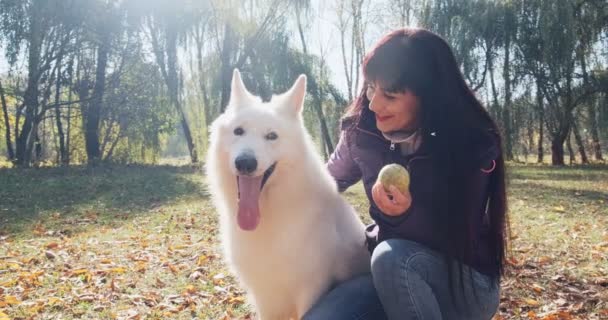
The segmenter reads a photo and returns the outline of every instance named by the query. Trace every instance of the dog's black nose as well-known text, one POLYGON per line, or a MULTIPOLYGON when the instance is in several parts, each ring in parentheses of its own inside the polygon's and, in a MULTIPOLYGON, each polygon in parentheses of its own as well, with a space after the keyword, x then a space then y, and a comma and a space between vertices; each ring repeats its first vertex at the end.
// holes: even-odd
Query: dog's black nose
POLYGON ((257 168, 257 162, 256 158, 252 155, 248 154, 242 154, 237 157, 235 161, 235 165, 237 170, 242 174, 250 174, 254 172, 257 168))

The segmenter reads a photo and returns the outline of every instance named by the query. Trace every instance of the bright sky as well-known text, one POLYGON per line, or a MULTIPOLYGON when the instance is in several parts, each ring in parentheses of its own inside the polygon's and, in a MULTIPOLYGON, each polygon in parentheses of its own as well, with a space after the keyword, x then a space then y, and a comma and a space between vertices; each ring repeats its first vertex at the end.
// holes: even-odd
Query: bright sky
POLYGON ((9 67, 5 57, 4 51, 1 47, 0 49, 0 74, 3 74, 7 72, 9 67))
MULTIPOLYGON (((312 7, 314 19, 307 35, 309 44, 308 43, 310 53, 318 55, 324 55, 326 59, 326 63, 332 74, 332 81, 345 95, 347 91, 347 86, 343 63, 340 38, 340 34, 338 28, 338 18, 336 8, 336 1, 312 0, 312 7)), ((365 1, 364 9, 366 17, 376 17, 372 20, 383 22, 376 24, 368 22, 366 26, 365 38, 366 48, 370 48, 383 34, 392 28, 391 22, 379 17, 387 14, 388 6, 384 0, 373 0, 371 1, 365 1)), ((348 52, 350 52, 350 38, 347 34, 347 39, 346 44, 348 52)), ((296 42, 294 38, 294 43, 300 48, 300 42, 298 37, 296 42)))
MULTIPOLYGON (((314 18, 309 22, 306 29, 305 29, 309 53, 325 57, 326 65, 330 70, 332 82, 336 85, 336 87, 346 95, 347 90, 346 77, 345 78, 340 41, 340 34, 337 27, 338 21, 336 10, 336 1, 312 0, 311 16, 314 18)), ((389 10, 390 10, 385 0, 375 0, 371 1, 366 1, 365 11, 367 16, 375 16, 374 21, 382 21, 382 23, 374 24, 368 23, 366 27, 365 41, 367 49, 386 32, 392 28, 391 22, 381 17, 389 10)), ((0 75, 5 73, 10 69, 4 55, 4 50, 0 46, 0 75)), ((295 19, 289 19, 293 23, 290 27, 294 28, 292 43, 296 48, 301 48, 301 44, 295 23, 295 19)), ((347 51, 350 47, 347 40, 347 51)))

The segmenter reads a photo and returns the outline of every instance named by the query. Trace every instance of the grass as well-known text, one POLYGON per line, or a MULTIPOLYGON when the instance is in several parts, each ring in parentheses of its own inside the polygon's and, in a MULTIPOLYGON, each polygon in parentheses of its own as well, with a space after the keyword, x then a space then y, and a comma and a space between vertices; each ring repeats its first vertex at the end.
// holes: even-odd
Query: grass
MULTIPOLYGON (((223 263, 217 237, 217 223, 214 209, 210 203, 200 168, 163 166, 111 166, 92 169, 84 167, 26 169, 0 169, 0 319, 222 319, 251 316, 242 291, 223 263)), ((509 168, 509 194, 513 238, 507 274, 503 282, 501 307, 496 319, 608 319, 608 166, 554 168, 546 166, 513 165, 509 168)), ((367 201, 359 184, 344 193, 367 222, 367 201)))

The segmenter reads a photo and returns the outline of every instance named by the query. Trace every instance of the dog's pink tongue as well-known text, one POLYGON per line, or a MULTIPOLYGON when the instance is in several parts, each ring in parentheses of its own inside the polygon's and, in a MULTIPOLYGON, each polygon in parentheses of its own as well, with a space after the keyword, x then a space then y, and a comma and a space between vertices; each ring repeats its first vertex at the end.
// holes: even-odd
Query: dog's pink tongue
POLYGON ((239 194, 240 194, 237 218, 238 223, 241 229, 248 231, 254 230, 257 226, 260 220, 259 199, 261 185, 263 177, 261 176, 257 177, 239 176, 239 194))

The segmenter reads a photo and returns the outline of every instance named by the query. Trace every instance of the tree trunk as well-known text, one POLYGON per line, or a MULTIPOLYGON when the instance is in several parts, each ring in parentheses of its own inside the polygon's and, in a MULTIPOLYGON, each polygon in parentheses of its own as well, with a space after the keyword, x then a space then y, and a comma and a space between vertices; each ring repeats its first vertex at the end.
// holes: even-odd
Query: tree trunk
POLYGON ((564 166, 565 165, 564 160, 564 149, 563 145, 565 139, 553 137, 551 145, 552 157, 552 165, 560 166, 564 166))
POLYGON ((537 147, 538 147, 537 152, 537 163, 543 163, 544 159, 544 152, 543 148, 544 138, 544 113, 543 98, 542 91, 540 87, 540 79, 537 78, 536 83, 536 89, 537 107, 538 117, 539 135, 537 147))
POLYGON ((65 146, 65 136, 61 119, 60 104, 61 75, 61 58, 59 58, 58 63, 56 80, 55 103, 55 114, 57 130, 58 134, 59 146, 59 160, 62 165, 67 165, 67 154, 65 146))
MULTIPOLYGON (((326 118, 323 112, 323 102, 324 98, 323 89, 315 79, 314 75, 310 74, 307 80, 311 83, 310 88, 313 93, 314 97, 314 105, 319 121, 322 135, 323 143, 323 148, 324 160, 327 161, 329 155, 333 153, 334 148, 328 128, 326 118)), ((308 57, 307 47, 304 35, 302 31, 301 31, 300 35, 301 43, 302 41, 303 52, 306 57, 308 57)), ((299 11, 297 21, 298 25, 298 29, 303 30, 299 16, 299 11)), ((320 73, 323 74, 323 61, 320 68, 320 73)))
POLYGON ((493 106, 491 109, 491 111, 496 121, 503 130, 504 133, 504 125, 502 119, 502 113, 500 112, 500 108, 498 98, 498 92, 495 84, 494 73, 494 67, 493 62, 490 62, 489 70, 490 76, 490 80, 492 95, 492 100, 493 106))
POLYGON ((320 122, 321 131, 324 144, 326 148, 323 152, 327 151, 329 154, 333 153, 334 148, 325 118, 322 107, 323 96, 322 95, 322 91, 319 87, 315 96, 315 100, 314 107, 320 122))
POLYGON ((34 3, 31 7, 31 15, 28 19, 30 23, 30 28, 28 36, 29 43, 28 58, 28 75, 27 86, 24 95, 25 118, 20 132, 16 132, 16 159, 15 163, 19 166, 28 167, 31 161, 31 147, 32 143, 28 143, 28 141, 34 139, 34 131, 38 125, 34 123, 39 104, 38 98, 39 92, 38 86, 40 74, 39 68, 41 57, 41 51, 43 39, 43 30, 41 30, 42 16, 40 5, 34 3))
MULTIPOLYGON (((505 149, 506 153, 506 160, 513 160, 514 157, 513 152, 513 130, 511 121, 511 95, 510 56, 510 34, 511 30, 505 30, 505 52, 503 70, 505 97, 505 102, 502 111, 502 118, 504 126, 505 149)), ((508 26, 504 28, 508 29, 508 26)))
POLYGON ((572 126, 572 132, 574 135, 575 141, 577 145, 579 153, 580 153, 581 157, 581 162, 584 164, 588 164, 589 162, 584 146, 583 140, 582 138, 575 119, 573 119, 572 126))
MULTIPOLYGON (((593 150, 596 160, 603 160, 601 149, 598 126, 595 107, 595 103, 590 100, 587 104, 589 119, 589 128, 592 140, 593 150)), ((587 70, 586 55, 585 57, 586 51, 588 36, 584 34, 582 41, 580 56, 581 66, 583 77, 583 82, 586 88, 589 86, 589 80, 587 70)))
POLYGON ((569 156, 569 163, 570 165, 574 164, 575 160, 575 156, 571 141, 572 139, 571 137, 572 135, 570 131, 566 140, 567 148, 569 156))
POLYGON ((588 109, 590 121, 590 127, 594 156, 596 160, 601 161, 603 160, 603 157, 601 149, 600 136, 598 126, 597 115, 595 107, 596 107, 596 103, 589 103, 588 109))
MULTIPOLYGON (((68 95, 68 102, 69 102, 68 106, 67 121, 66 144, 66 165, 69 165, 71 159, 70 146, 71 138, 70 140, 71 135, 71 131, 72 109, 72 88, 70 88, 68 95)), ((73 74, 70 67, 69 81, 69 85, 72 86, 73 84, 73 74)))
MULTIPOLYGON (((200 89, 204 105, 203 108, 205 120, 205 128, 208 129, 210 124, 212 121, 211 103, 208 94, 204 79, 203 55, 202 54, 203 48, 204 34, 204 30, 197 29, 196 38, 196 49, 198 73, 199 77, 198 78, 199 89, 200 89)), ((207 146, 202 146, 205 148, 207 146)))
POLYGON ((35 85, 32 80, 31 87, 28 79, 28 87, 24 95, 25 113, 25 119, 21 127, 21 131, 18 136, 16 142, 16 164, 25 167, 29 167, 31 160, 31 150, 29 141, 33 139, 33 133, 37 124, 34 123, 36 110, 38 109, 38 93, 37 82, 35 85))
POLYGON ((112 143, 104 159, 104 161, 108 161, 112 158, 115 148, 122 137, 122 128, 120 125, 119 127, 117 135, 117 136, 112 143))
POLYGON ((179 93, 178 65, 177 60, 177 26, 171 24, 167 26, 166 33, 167 65, 167 85, 169 89, 170 98, 173 104, 179 113, 182 127, 189 151, 192 163, 198 163, 198 154, 194 143, 189 125, 187 121, 186 115, 180 100, 179 93))
POLYGON ((296 4, 296 15, 298 31, 302 46, 303 51, 307 56, 307 48, 304 34, 303 27, 301 20, 301 10, 300 5, 296 4))
POLYGON ((0 80, 0 100, 2 107, 4 123, 5 123, 5 136, 8 155, 9 161, 14 161, 15 156, 12 143, 10 129, 10 123, 8 115, 8 109, 4 89, 0 80))
POLYGON ((220 105, 222 114, 224 112, 226 107, 229 102, 230 92, 231 79, 232 75, 230 61, 230 56, 232 53, 232 35, 233 31, 229 24, 230 23, 225 23, 224 30, 224 38, 222 47, 221 58, 221 80, 222 86, 221 97, 221 101, 220 105))
POLYGON ((527 140, 528 138, 527 147, 524 149, 526 150, 525 161, 527 164, 530 153, 532 153, 534 149, 534 127, 535 121, 534 117, 530 114, 530 118, 527 124, 527 140))
POLYGON ((96 79, 89 107, 87 109, 85 131, 85 144, 88 162, 89 164, 94 165, 101 160, 101 154, 99 137, 99 133, 101 118, 101 112, 105 90, 106 71, 110 46, 110 35, 102 30, 98 30, 101 32, 101 41, 97 49, 96 79))

